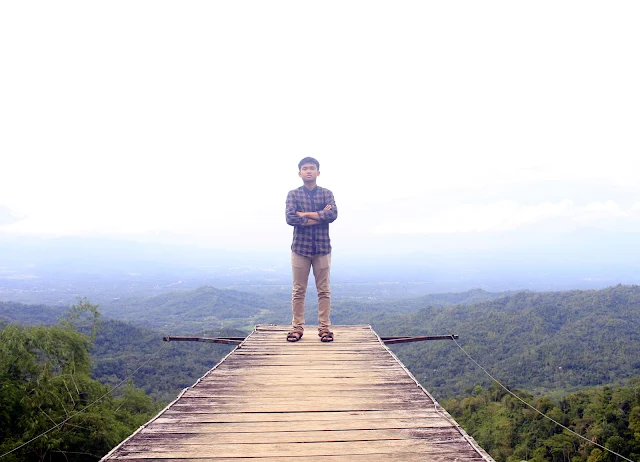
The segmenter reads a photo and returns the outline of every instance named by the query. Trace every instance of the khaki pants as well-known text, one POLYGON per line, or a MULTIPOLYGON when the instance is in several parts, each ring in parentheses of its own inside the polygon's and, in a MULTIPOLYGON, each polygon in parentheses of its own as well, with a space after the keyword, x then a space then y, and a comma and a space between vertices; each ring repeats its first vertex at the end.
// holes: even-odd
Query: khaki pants
POLYGON ((292 252, 291 260, 292 264, 293 287, 292 296, 292 311, 293 315, 292 326, 294 331, 303 332, 305 322, 304 315, 306 290, 307 288, 310 269, 312 266, 318 295, 318 328, 319 332, 325 332, 329 331, 330 321, 330 274, 331 254, 312 257, 306 257, 296 253, 292 252))

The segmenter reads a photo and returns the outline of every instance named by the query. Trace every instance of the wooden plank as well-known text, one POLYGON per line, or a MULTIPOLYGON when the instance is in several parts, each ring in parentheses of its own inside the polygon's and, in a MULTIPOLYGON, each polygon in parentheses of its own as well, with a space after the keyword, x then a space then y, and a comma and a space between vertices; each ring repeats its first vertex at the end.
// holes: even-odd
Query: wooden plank
MULTIPOLYGON (((421 389, 412 382, 408 383, 396 384, 392 381, 374 384, 370 383, 356 383, 350 382, 336 382, 315 390, 315 393, 348 392, 363 394, 374 393, 385 395, 391 392, 411 393, 417 391, 422 394, 421 389)), ((224 395, 226 392, 231 391, 235 394, 247 394, 252 391, 245 389, 240 389, 237 385, 241 382, 219 381, 211 381, 207 382, 201 382, 198 386, 206 387, 205 389, 217 390, 220 395, 224 395)), ((260 382, 266 397, 270 394, 282 395, 281 387, 288 383, 285 379, 285 381, 260 382)), ((289 383, 287 389, 292 393, 306 392, 307 397, 309 393, 309 384, 293 383, 289 383)), ((247 385, 248 381, 242 381, 242 385, 247 385)), ((322 384, 327 384, 324 380, 322 384)))
MULTIPOLYGON (((339 455, 326 455, 322 456, 322 461, 333 462, 388 462, 392 461, 413 462, 425 462, 424 454, 420 453, 411 453, 407 452, 399 453, 393 453, 380 454, 354 455, 345 456, 339 455)), ((182 462, 186 459, 182 458, 168 458, 150 457, 139 454, 131 457, 120 457, 116 460, 134 462, 182 462)), ((429 456, 429 462, 450 462, 458 460, 463 460, 466 462, 482 462, 486 460, 479 457, 459 459, 446 454, 444 455, 432 455, 429 456)), ((238 462, 239 458, 220 458, 212 456, 204 458, 201 457, 188 459, 191 462, 238 462)), ((295 462, 319 462, 317 457, 299 456, 295 456, 295 462)), ((261 462, 283 461, 283 457, 265 457, 261 456, 258 460, 261 462)))
POLYGON ((302 427, 305 432, 322 432, 326 435, 332 435, 339 431, 348 431, 405 430, 444 429, 448 431, 454 431, 459 437, 460 435, 456 428, 451 424, 441 419, 433 419, 433 421, 418 421, 411 419, 378 419, 370 421, 362 420, 357 421, 353 420, 349 421, 340 419, 336 421, 322 420, 312 420, 302 421, 298 420, 273 422, 244 422, 240 423, 218 422, 196 422, 174 421, 167 423, 157 423, 144 429, 141 433, 242 433, 247 438, 247 433, 262 433, 276 430, 280 432, 299 432, 302 427))
MULTIPOLYGON (((235 382, 242 381, 248 383, 265 381, 277 379, 293 384, 300 383, 321 383, 337 374, 331 374, 331 370, 316 370, 301 368, 297 371, 290 369, 284 369, 282 368, 278 371, 270 371, 264 368, 260 368, 260 374, 251 374, 244 370, 227 370, 222 368, 213 375, 207 375, 200 383, 212 381, 216 382, 231 381, 235 382), (283 375, 286 371, 289 374, 283 375), (276 374, 280 371, 280 375, 276 374)), ((359 377, 365 379, 370 378, 364 383, 391 382, 396 380, 402 383, 412 383, 418 385, 410 377, 398 371, 373 370, 369 371, 351 369, 336 371, 342 374, 349 373, 355 379, 359 377)))
POLYGON ((377 387, 382 389, 387 388, 391 394, 395 390, 418 387, 413 381, 398 380, 398 389, 393 386, 396 382, 391 378, 374 381, 372 380, 368 381, 366 377, 352 377, 347 380, 339 377, 322 377, 321 379, 314 377, 310 377, 306 380, 297 379, 295 382, 287 377, 280 377, 276 375, 265 376, 262 380, 254 378, 245 378, 234 376, 225 376, 223 381, 219 376, 215 380, 207 381, 207 383, 227 386, 231 384, 235 384, 239 388, 247 390, 253 387, 259 387, 263 389, 284 389, 284 387, 299 388, 310 387, 316 385, 320 379, 325 389, 331 389, 336 388, 351 389, 356 391, 369 389, 377 387))
MULTIPOLYGON (((388 371, 383 368, 381 369, 372 368, 371 370, 365 370, 348 367, 342 368, 333 368, 329 369, 320 367, 309 367, 305 370, 315 375, 316 379, 320 377, 370 377, 375 380, 377 378, 390 380, 396 378, 404 378, 401 374, 402 369, 388 371)), ((299 371, 292 370, 290 366, 265 366, 260 368, 259 375, 276 375, 281 377, 285 374, 289 380, 301 374, 299 371)), ((236 369, 222 368, 216 374, 217 377, 225 378, 228 377, 243 377, 247 376, 247 371, 240 368, 236 369)))
POLYGON ((390 373, 404 374, 405 370, 401 366, 392 363, 371 365, 365 369, 362 368, 367 362, 340 361, 342 362, 332 361, 321 360, 317 361, 303 361, 278 362, 258 361, 252 362, 227 364, 224 368, 220 368, 220 373, 228 372, 230 373, 237 372, 244 375, 249 367, 257 369, 259 374, 272 372, 279 373, 283 372, 290 373, 295 372, 292 368, 298 368, 302 366, 309 371, 331 372, 342 371, 350 371, 356 373, 368 374, 372 371, 386 376, 390 373))
POLYGON ((329 355, 342 355, 346 353, 354 352, 358 354, 369 355, 378 355, 381 353, 379 344, 361 345, 342 343, 335 341, 330 348, 323 344, 315 344, 304 347, 300 346, 292 346, 284 344, 267 344, 263 345, 255 344, 245 344, 235 350, 238 354, 242 353, 261 354, 267 355, 271 353, 285 353, 297 355, 302 355, 311 352, 323 353, 329 355))
POLYGON ((448 454, 454 456, 462 454, 477 456, 471 451, 466 441, 462 443, 454 442, 433 443, 418 439, 411 440, 399 440, 367 441, 365 445, 349 442, 293 443, 237 444, 195 444, 173 443, 167 444, 156 442, 149 444, 131 442, 126 449, 121 449, 121 454, 129 456, 141 454, 147 457, 152 456, 177 457, 198 457, 214 455, 218 457, 262 457, 266 456, 275 457, 312 456, 321 457, 327 455, 376 454, 388 452, 399 453, 420 451, 427 458, 431 455, 443 455, 448 454))
MULTIPOLYGON (((199 391, 193 391, 192 395, 183 397, 180 402, 185 405, 206 406, 243 406, 257 404, 278 407, 303 406, 308 407, 329 405, 335 407, 344 404, 356 404, 360 406, 371 406, 376 407, 381 398, 370 397, 350 394, 332 397, 311 395, 301 400, 296 400, 285 397, 269 397, 269 399, 262 399, 265 397, 257 391, 255 395, 248 395, 233 397, 226 397, 212 396, 208 393, 200 396, 193 396, 199 391)), ((385 401, 389 403, 401 403, 429 405, 432 401, 426 396, 413 398, 402 395, 386 397, 385 401)))
MULTIPOLYGON (((252 393, 239 391, 229 387, 217 387, 212 387, 192 389, 183 394, 187 398, 202 398, 206 397, 235 400, 258 395, 260 397, 271 402, 278 399, 282 399, 282 392, 277 390, 268 390, 260 392, 254 391, 252 393)), ((389 395, 388 391, 371 388, 366 390, 353 388, 334 390, 326 388, 322 388, 313 390, 312 394, 315 399, 329 400, 335 397, 339 398, 352 397, 355 395, 360 398, 373 399, 387 399, 389 395)), ((304 400, 309 399, 311 393, 308 387, 298 387, 288 390, 287 400, 304 400)), ((394 400, 399 398, 421 400, 427 398, 416 388, 403 387, 402 394, 395 395, 394 400)))
POLYGON ((312 385, 319 389, 336 389, 363 390, 372 389, 390 393, 394 390, 405 390, 416 389, 421 391, 423 389, 415 382, 406 377, 383 377, 378 380, 363 380, 355 378, 348 380, 338 380, 334 378, 314 375, 304 378, 289 376, 284 377, 264 376, 257 377, 253 376, 236 376, 232 377, 221 375, 207 377, 199 382, 198 387, 239 390, 243 392, 248 389, 242 386, 250 386, 255 385, 266 391, 280 391, 279 387, 285 384, 293 388, 307 388, 312 385))
POLYGON ((320 337, 313 333, 310 336, 307 332, 299 342, 288 342, 286 339, 288 333, 282 333, 270 338, 249 338, 245 341, 244 345, 252 344, 259 345, 271 344, 276 345, 285 345, 291 348, 300 348, 309 345, 315 345, 324 347, 328 349, 340 344, 355 343, 366 345, 372 345, 382 343, 376 338, 364 335, 345 335, 334 330, 334 342, 322 342, 320 337))
POLYGON ((329 370, 341 368, 350 368, 357 372, 361 372, 365 373, 371 370, 389 369, 398 371, 398 373, 402 373, 406 369, 396 363, 390 362, 377 364, 377 360, 367 361, 334 361, 330 358, 323 356, 318 356, 308 355, 303 362, 295 359, 275 361, 267 359, 263 359, 255 361, 248 361, 245 363, 233 362, 220 367, 218 373, 228 371, 241 371, 249 367, 262 367, 279 368, 295 366, 301 366, 307 369, 312 369, 329 370))
POLYGON ((385 358, 378 356, 361 355, 357 356, 353 355, 341 355, 337 357, 322 355, 320 359, 317 358, 313 359, 307 355, 291 355, 285 358, 281 355, 273 356, 260 356, 256 355, 252 356, 247 355, 243 356, 239 355, 224 362, 224 367, 239 365, 246 367, 250 366, 271 365, 288 365, 292 364, 301 365, 313 365, 320 364, 331 367, 338 365, 348 365, 354 367, 362 366, 371 367, 397 367, 402 368, 397 362, 390 358, 385 358))
POLYGON ((189 413, 168 409, 153 422, 170 422, 174 421, 189 422, 281 422, 308 421, 308 423, 326 420, 337 423, 355 421, 359 422, 366 421, 387 420, 392 419, 412 421, 417 425, 421 425, 421 419, 442 419, 442 414, 435 411, 433 407, 428 407, 423 409, 380 411, 362 411, 344 412, 338 411, 318 413, 295 412, 291 413, 253 413, 231 414, 226 416, 215 413, 207 413, 203 412, 189 413))
POLYGON ((275 352, 302 355, 312 353, 320 355, 323 354, 328 356, 344 354, 344 353, 353 352, 357 354, 371 354, 375 355, 380 353, 381 344, 359 345, 348 343, 342 343, 336 341, 329 343, 330 346, 320 343, 319 344, 299 345, 294 346, 283 344, 267 344, 263 345, 257 344, 246 344, 240 347, 238 351, 257 354, 259 350, 263 354, 275 352))
POLYGON ((170 444, 174 442, 178 444, 236 444, 301 443, 369 441, 420 439, 432 443, 452 442, 465 443, 464 438, 453 428, 430 428, 418 429, 414 428, 398 429, 365 429, 322 431, 273 431, 273 425, 270 429, 265 425, 262 432, 254 432, 250 435, 244 432, 187 431, 166 431, 142 432, 137 441, 141 444, 170 444))
POLYGON ((338 405, 330 403, 313 403, 309 406, 304 403, 290 403, 286 405, 273 405, 256 403, 252 403, 250 407, 239 405, 209 405, 197 403, 198 404, 182 404, 178 402, 173 406, 176 410, 191 411, 197 409, 212 413, 228 413, 261 412, 269 413, 278 412, 317 412, 338 411, 387 410, 398 410, 406 408, 406 403, 402 402, 398 403, 378 402, 380 403, 366 404, 353 403, 355 404, 341 403, 338 405))

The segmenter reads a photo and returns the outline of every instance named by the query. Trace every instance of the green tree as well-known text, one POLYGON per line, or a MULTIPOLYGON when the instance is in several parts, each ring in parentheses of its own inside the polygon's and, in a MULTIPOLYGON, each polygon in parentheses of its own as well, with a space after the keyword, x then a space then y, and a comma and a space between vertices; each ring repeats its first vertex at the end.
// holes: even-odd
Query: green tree
MULTIPOLYGON (((84 314, 89 314, 94 322, 100 316, 96 306, 83 299, 79 305, 74 305, 68 315, 58 326, 31 326, 7 325, 0 332, 0 429, 0 455, 8 453, 4 461, 95 461, 152 416, 157 407, 150 398, 130 386, 125 389, 120 397, 111 396, 108 388, 91 378, 90 337, 76 330, 75 322, 84 314)), ((97 329, 93 321, 92 332, 97 329)))
POLYGON ((532 462, 612 462, 621 459, 611 452, 594 446, 594 442, 630 460, 637 460, 640 452, 640 380, 634 378, 627 387, 611 387, 595 388, 568 395, 557 402, 548 397, 534 399, 529 395, 517 392, 519 396, 551 419, 587 438, 580 438, 527 406, 495 385, 490 386, 480 395, 473 394, 462 399, 451 399, 444 405, 454 418, 499 462, 518 462, 524 460, 532 462))

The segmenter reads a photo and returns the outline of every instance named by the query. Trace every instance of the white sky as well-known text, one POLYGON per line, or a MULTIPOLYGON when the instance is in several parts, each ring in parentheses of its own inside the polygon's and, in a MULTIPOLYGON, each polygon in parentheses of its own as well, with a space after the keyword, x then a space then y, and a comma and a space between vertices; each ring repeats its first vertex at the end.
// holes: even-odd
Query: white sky
POLYGON ((296 163, 309 154, 321 162, 320 184, 334 191, 340 214, 331 231, 335 247, 387 241, 405 235, 533 230, 539 232, 593 227, 619 231, 640 231, 640 3, 633 1, 443 2, 317 1, 124 1, 1 2, 0 16, 0 234, 120 236, 193 243, 222 248, 288 248, 292 230, 283 222, 286 192, 300 185, 296 163))

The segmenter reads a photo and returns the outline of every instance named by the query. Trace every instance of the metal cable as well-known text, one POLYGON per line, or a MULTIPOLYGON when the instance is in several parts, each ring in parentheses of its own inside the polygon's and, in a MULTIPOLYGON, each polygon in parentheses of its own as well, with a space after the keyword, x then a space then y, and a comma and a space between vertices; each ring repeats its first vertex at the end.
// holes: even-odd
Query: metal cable
POLYGON ((94 401, 79 411, 71 415, 62 421, 35 437, 11 450, 1 455, 0 454, 0 459, 20 449, 47 434, 61 426, 76 416, 80 414, 100 401, 105 397, 127 382, 143 367, 148 363, 166 347, 168 343, 163 343, 163 345, 154 353, 149 357, 149 359, 142 364, 127 377, 118 384, 94 401))
POLYGON ((629 462, 634 462, 633 460, 629 459, 614 451, 581 435, 573 430, 558 422, 537 409, 515 394, 494 377, 482 366, 466 352, 464 348, 453 338, 452 339, 461 351, 477 366, 496 383, 508 393, 527 406, 545 418, 566 430, 591 444, 596 446, 629 462))

